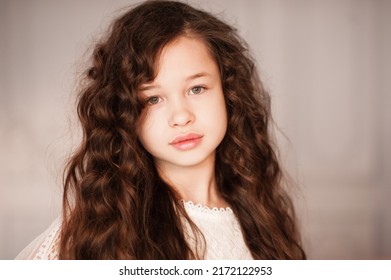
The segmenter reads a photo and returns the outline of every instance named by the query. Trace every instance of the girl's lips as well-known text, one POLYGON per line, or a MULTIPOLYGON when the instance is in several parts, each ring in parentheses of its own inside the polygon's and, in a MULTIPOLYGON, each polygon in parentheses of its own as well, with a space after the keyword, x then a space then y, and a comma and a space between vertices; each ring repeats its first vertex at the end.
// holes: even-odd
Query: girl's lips
POLYGON ((177 149, 182 151, 189 150, 194 148, 202 141, 203 135, 198 134, 194 133, 188 133, 190 134, 182 135, 178 136, 173 139, 169 144, 171 145, 177 149))

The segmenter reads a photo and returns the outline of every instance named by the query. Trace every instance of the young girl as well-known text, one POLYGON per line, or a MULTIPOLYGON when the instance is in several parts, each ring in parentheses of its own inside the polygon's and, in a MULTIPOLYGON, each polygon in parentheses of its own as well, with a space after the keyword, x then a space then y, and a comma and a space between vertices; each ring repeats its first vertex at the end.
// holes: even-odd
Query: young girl
POLYGON ((62 217, 20 254, 18 258, 55 259, 305 259, 295 221, 292 203, 283 188, 282 175, 270 134, 270 98, 263 88, 246 45, 233 28, 208 13, 195 9, 184 3, 169 1, 148 1, 135 7, 114 22, 108 36, 96 46, 91 66, 86 73, 86 83, 79 96, 78 113, 83 129, 83 142, 70 160, 65 173, 62 217))

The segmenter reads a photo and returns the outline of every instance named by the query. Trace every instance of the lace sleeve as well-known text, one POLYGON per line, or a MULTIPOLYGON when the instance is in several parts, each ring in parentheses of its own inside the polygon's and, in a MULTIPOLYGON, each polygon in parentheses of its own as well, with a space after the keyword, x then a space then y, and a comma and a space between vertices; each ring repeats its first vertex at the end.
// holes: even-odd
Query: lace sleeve
POLYGON ((34 240, 17 255, 15 259, 20 260, 41 260, 39 259, 47 260, 51 260, 58 259, 59 245, 59 236, 61 224, 61 219, 59 216, 50 226, 47 230, 40 235, 34 240))

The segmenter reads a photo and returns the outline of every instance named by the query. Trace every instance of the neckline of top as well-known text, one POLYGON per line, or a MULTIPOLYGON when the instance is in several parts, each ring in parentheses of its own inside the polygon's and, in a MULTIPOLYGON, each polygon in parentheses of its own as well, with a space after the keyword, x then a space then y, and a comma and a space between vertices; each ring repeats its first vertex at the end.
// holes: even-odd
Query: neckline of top
POLYGON ((222 208, 214 207, 210 208, 210 207, 198 203, 196 204, 191 201, 183 201, 185 200, 181 201, 184 203, 185 208, 199 212, 206 213, 233 213, 232 209, 229 207, 220 207, 222 208))

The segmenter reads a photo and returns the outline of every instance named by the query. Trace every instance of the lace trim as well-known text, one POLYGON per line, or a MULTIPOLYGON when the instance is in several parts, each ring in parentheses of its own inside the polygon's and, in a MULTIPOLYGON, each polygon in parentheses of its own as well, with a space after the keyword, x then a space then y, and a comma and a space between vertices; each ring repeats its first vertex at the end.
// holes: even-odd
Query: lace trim
POLYGON ((219 260, 226 259, 253 259, 244 241, 240 225, 231 208, 230 207, 222 208, 215 207, 211 208, 200 204, 195 204, 191 201, 182 201, 189 215, 189 216, 196 225, 203 235, 204 239, 200 239, 197 232, 193 232, 187 221, 183 221, 184 230, 186 234, 186 238, 193 251, 201 253, 201 259, 215 259, 219 260))
POLYGON ((224 208, 222 207, 220 208, 216 207, 210 208, 207 206, 199 204, 195 204, 191 201, 183 201, 185 207, 191 210, 194 210, 198 212, 207 213, 217 214, 218 213, 224 214, 225 213, 233 213, 232 209, 229 207, 224 208))

